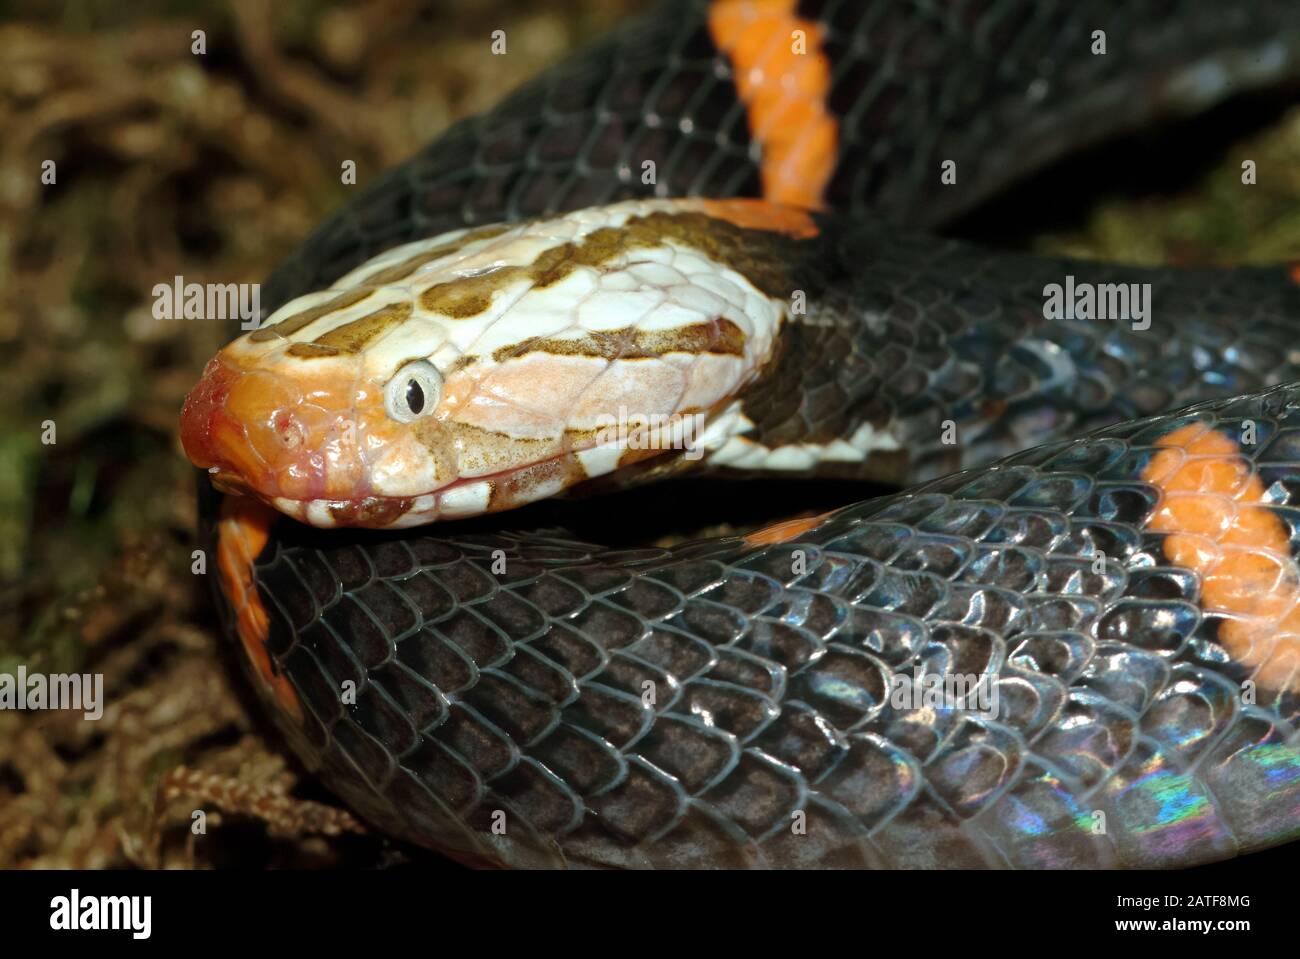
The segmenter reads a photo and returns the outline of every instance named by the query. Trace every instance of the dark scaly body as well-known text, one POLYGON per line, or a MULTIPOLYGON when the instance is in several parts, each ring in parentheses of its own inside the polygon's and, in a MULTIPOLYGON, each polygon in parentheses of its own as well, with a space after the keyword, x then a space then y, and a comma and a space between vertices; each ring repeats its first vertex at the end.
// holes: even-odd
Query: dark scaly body
POLYGON ((1154 269, 993 251, 965 243, 873 226, 836 216, 820 218, 824 233, 803 245, 807 264, 795 276, 808 289, 809 311, 782 334, 786 352, 771 374, 744 397, 743 409, 756 426, 750 436, 771 447, 800 442, 824 443, 851 435, 863 423, 895 437, 901 449, 877 453, 862 466, 822 464, 821 470, 904 484, 990 461, 1046 440, 1077 435, 1112 423, 1300 379, 1300 287, 1281 266, 1228 269, 1154 269), (1148 330, 1129 319, 1045 318, 1044 289, 1069 277, 1078 285, 1147 286, 1154 307, 1148 330), (951 422, 959 442, 944 442, 944 421, 951 422))
MULTIPOLYGON (((1186 416, 1120 426, 1108 437, 1018 455, 1015 463, 849 508, 782 544, 752 545, 735 538, 666 550, 614 552, 531 534, 323 533, 280 522, 254 566, 272 660, 304 706, 302 723, 280 716, 301 753, 343 798, 382 828, 433 847, 507 864, 724 865, 1168 865, 1202 861, 1285 840, 1300 831, 1300 758, 1290 697, 1270 690, 1243 706, 1235 684, 1251 673, 1218 642, 1222 617, 1205 614, 1197 571, 1173 567, 1149 521, 1160 491, 1141 474, 1160 436, 1189 421, 1186 416), (1007 711, 994 722, 952 710, 904 710, 888 704, 889 680, 920 665, 995 677, 1007 711), (340 705, 339 687, 355 680, 357 705, 340 705)), ((912 480, 1127 417, 1298 378, 1291 350, 1300 309, 1285 270, 1156 272, 1020 258, 828 220, 822 236, 843 245, 823 266, 816 310, 834 323, 796 327, 783 365, 745 401, 763 436, 777 443, 801 427, 836 432, 865 421, 897 428, 910 455, 870 464, 874 474, 912 480), (1126 325, 1043 321, 1042 286, 1071 274, 1093 281, 1151 281, 1157 291, 1154 329, 1137 336, 1126 325), (941 421, 953 418, 963 439, 957 454, 937 443, 941 421)), ((1211 63, 1249 84, 1293 70, 1300 29, 1294 9, 1178 13, 1087 4, 1009 4, 966 23, 905 4, 824 4, 841 149, 825 198, 836 211, 935 224, 1048 158, 1169 109, 1215 101, 1224 91, 1170 80, 1211 63), (1230 54, 1272 46, 1292 58, 1265 72, 1230 54), (1070 54, 1099 26, 1111 39, 1107 57, 1070 54), (970 180, 960 191, 934 185, 946 157, 970 180)), ((620 159, 656 159, 664 194, 753 195, 761 184, 743 109, 712 48, 701 3, 677 3, 629 26, 480 119, 459 126, 332 219, 271 279, 267 307, 329 281, 382 248, 454 226, 594 204, 647 189, 616 175, 620 159)), ((1300 398, 1285 390, 1205 409, 1198 420, 1238 430, 1244 417, 1258 424, 1261 441, 1242 450, 1287 523, 1300 457, 1285 431, 1300 426, 1300 398)))
MULTIPOLYGON (((919 0, 803 0, 796 9, 803 18, 828 24, 822 45, 835 76, 829 106, 840 121, 840 136, 824 201, 827 208, 915 229, 939 225, 1048 161, 1166 114, 1208 107, 1229 95, 1299 72, 1300 12, 1285 2, 1256 3, 1246 10, 1194 1, 1152 3, 1008 1, 986 5, 933 4, 919 0), (958 186, 939 186, 940 163, 957 163, 958 186), (1107 54, 1097 57, 1088 52, 1095 29, 1106 29, 1107 54)), ((718 52, 707 26, 704 0, 669 0, 616 28, 607 38, 538 76, 485 114, 458 123, 408 161, 382 175, 318 228, 268 279, 261 300, 267 314, 294 296, 325 287, 348 270, 388 247, 470 224, 515 220, 641 196, 759 196, 761 145, 754 143, 727 57, 718 52), (656 184, 641 182, 644 161, 655 162, 656 184)))
MULTIPOLYGON (((1157 437, 1188 417, 1128 423, 1098 438, 1034 449, 995 469, 956 474, 910 492, 852 506, 787 543, 755 547, 733 537, 670 549, 615 551, 526 533, 473 536, 329 536, 297 526, 259 562, 258 578, 273 607, 272 653, 308 705, 307 752, 324 758, 326 779, 355 808, 386 829, 439 848, 513 864, 667 866, 1168 866, 1218 858, 1284 840, 1300 833, 1300 756, 1294 699, 1261 692, 1256 705, 1243 706, 1237 683, 1249 675, 1215 639, 1220 618, 1203 614, 1196 576, 1166 562, 1161 537, 1142 528, 1157 494, 1133 475, 1157 437), (930 672, 989 673, 999 682, 1001 715, 993 722, 954 709, 894 708, 886 692, 895 673, 912 674, 922 662, 930 672), (337 690, 349 679, 359 688, 356 707, 341 707, 337 690), (494 810, 505 810, 506 836, 492 836, 494 810), (797 811, 807 813, 807 835, 791 833, 797 811), (494 550, 504 550, 507 573, 493 575, 494 550), (803 550, 805 573, 797 576, 793 550, 803 550), (654 683, 655 704, 643 701, 644 682, 654 683)), ((1261 473, 1292 488, 1300 476, 1300 389, 1206 407, 1197 421, 1237 429, 1244 417, 1259 424, 1261 473)), ((1279 504, 1293 536, 1300 516, 1295 494, 1279 504)))

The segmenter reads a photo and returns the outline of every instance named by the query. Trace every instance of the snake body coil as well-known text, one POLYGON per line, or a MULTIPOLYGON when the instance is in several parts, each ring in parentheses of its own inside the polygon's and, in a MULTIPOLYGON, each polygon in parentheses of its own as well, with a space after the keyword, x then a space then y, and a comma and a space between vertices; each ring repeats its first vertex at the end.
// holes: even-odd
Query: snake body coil
MULTIPOLYGON (((471 861, 521 866, 1164 866, 1196 863, 1278 843, 1300 834, 1300 567, 1300 288, 1284 268, 1150 269, 998 253, 913 231, 940 224, 1067 149, 1300 73, 1300 8, 1285 2, 1250 9, 1081 3, 954 4, 671 0, 428 146, 328 221, 269 280, 263 299, 279 312, 216 360, 185 410, 186 447, 229 491, 251 493, 320 526, 270 522, 255 497, 203 495, 221 571, 220 607, 295 749, 349 805, 385 831, 471 861), (595 457, 567 445, 522 479, 513 471, 525 439, 494 440, 505 467, 439 460, 428 406, 529 363, 599 363, 602 370, 687 369, 732 376, 716 396, 673 412, 706 409, 716 437, 702 469, 822 472, 925 485, 756 533, 661 548, 611 549, 511 527, 398 529, 403 521, 508 507, 542 494, 564 455, 596 476, 595 457), (399 449, 456 494, 422 502, 374 463, 334 449, 320 466, 313 422, 289 408, 270 362, 364 378, 379 356, 389 385, 339 401, 375 448, 399 449), (603 296, 663 289, 675 311, 705 311, 671 329, 576 312, 562 335, 535 335, 556 291, 590 274, 603 296), (439 330, 456 355, 409 351, 411 323, 439 330), (1073 295, 1084 289, 1144 297, 1116 316, 1073 295), (267 408, 265 437, 239 416, 267 408), (518 294, 515 321, 490 312, 518 294), (297 466, 268 479, 286 449, 297 466), (522 310, 529 329, 504 341, 522 310), (1043 306, 1055 286, 1069 305, 1043 306)), ((613 475, 685 465, 673 457, 607 463, 613 475)), ((478 436, 468 405, 437 428, 478 436)))

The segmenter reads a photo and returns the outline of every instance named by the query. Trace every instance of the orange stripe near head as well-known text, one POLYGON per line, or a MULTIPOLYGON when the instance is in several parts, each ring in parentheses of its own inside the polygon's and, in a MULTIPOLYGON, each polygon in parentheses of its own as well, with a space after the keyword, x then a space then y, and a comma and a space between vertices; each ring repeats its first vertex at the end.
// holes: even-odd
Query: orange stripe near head
POLYGON ((781 233, 796 239, 807 239, 817 235, 820 230, 811 216, 803 210, 752 199, 737 199, 715 200, 703 199, 695 201, 706 214, 741 228, 781 233))
POLYGON ((250 497, 228 495, 222 499, 218 522, 217 550, 218 567, 225 593, 235 610, 237 632, 245 653, 277 702, 299 722, 303 719, 302 707, 295 690, 284 675, 275 668, 266 645, 269 629, 268 615, 253 582, 252 569, 254 561, 268 541, 270 529, 278 514, 269 507, 250 497))
POLYGON ((1289 271, 1289 275, 1292 281, 1300 285, 1300 261, 1299 261, 1292 265, 1289 271))
POLYGON ((814 209, 822 207, 824 190, 834 170, 838 148, 838 126, 826 107, 831 84, 831 65, 821 48, 822 32, 817 23, 798 17, 796 0, 713 0, 708 11, 708 26, 715 46, 731 59, 738 95, 747 108, 751 135, 762 147, 761 177, 764 197, 771 201, 814 209))
POLYGON ((1265 490, 1230 437, 1198 424, 1189 424, 1159 439, 1162 448, 1142 471, 1142 478, 1160 488, 1165 496, 1146 524, 1149 529, 1170 534, 1163 545, 1168 561, 1196 572, 1201 576, 1204 610, 1232 616, 1220 625, 1219 640, 1235 660, 1255 669, 1255 679, 1272 690, 1295 689, 1300 675, 1300 592, 1286 527, 1266 503, 1265 490))

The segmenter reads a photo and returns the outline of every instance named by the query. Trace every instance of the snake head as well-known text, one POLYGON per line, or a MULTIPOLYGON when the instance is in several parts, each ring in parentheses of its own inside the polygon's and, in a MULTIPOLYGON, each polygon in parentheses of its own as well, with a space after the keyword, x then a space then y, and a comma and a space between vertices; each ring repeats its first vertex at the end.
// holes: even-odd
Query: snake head
POLYGON ((257 496, 288 515, 316 526, 407 526, 512 508, 657 455, 699 456, 739 428, 734 401, 770 360, 791 292, 789 244, 813 231, 809 218, 753 202, 631 201, 551 219, 456 232, 395 248, 357 268, 332 287, 294 300, 216 355, 184 404, 181 433, 186 453, 222 490, 257 496))

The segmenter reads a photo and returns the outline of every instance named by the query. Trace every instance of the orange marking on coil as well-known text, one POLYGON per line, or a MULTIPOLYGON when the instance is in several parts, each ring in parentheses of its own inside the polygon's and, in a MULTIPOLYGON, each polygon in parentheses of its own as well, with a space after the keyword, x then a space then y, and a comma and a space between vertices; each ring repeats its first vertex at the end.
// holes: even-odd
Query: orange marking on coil
POLYGON ((708 11, 708 27, 715 46, 730 58, 740 99, 746 105, 751 136, 762 146, 761 177, 765 199, 816 210, 823 205, 823 194, 835 167, 838 151, 838 124, 826 106, 831 84, 831 64, 821 48, 822 30, 816 23, 797 16, 797 0, 714 0, 708 11), (794 31, 802 31, 801 41, 794 31))
POLYGON ((771 545, 785 543, 820 525, 833 511, 814 516, 789 520, 777 523, 752 532, 743 537, 745 544, 752 546, 771 545))
POLYGON ((268 541, 270 529, 278 514, 260 501, 240 496, 225 496, 219 511, 217 538, 218 566, 225 592, 235 611, 237 632, 244 650, 255 669, 279 704, 299 722, 303 719, 302 705, 293 687, 272 662, 266 645, 269 629, 269 618, 253 582, 252 574, 253 562, 268 541))
POLYGON ((1201 580, 1201 598, 1205 611, 1227 615, 1219 628, 1219 640, 1233 658, 1255 670, 1255 678, 1269 689, 1295 689, 1300 671, 1300 587, 1286 526, 1268 506, 1265 489, 1230 437, 1198 424, 1188 424, 1157 440, 1162 448, 1142 470, 1142 478, 1163 490, 1163 499, 1146 523, 1149 529, 1170 534, 1163 544, 1168 561, 1199 573, 1201 580))
POLYGON ((729 199, 725 200, 702 200, 696 201, 701 209, 708 215, 744 229, 778 232, 799 239, 806 239, 816 236, 820 230, 810 215, 802 209, 751 199, 729 199))
POLYGON ((1300 261, 1299 261, 1292 265, 1289 271, 1289 275, 1292 281, 1300 285, 1300 261))

